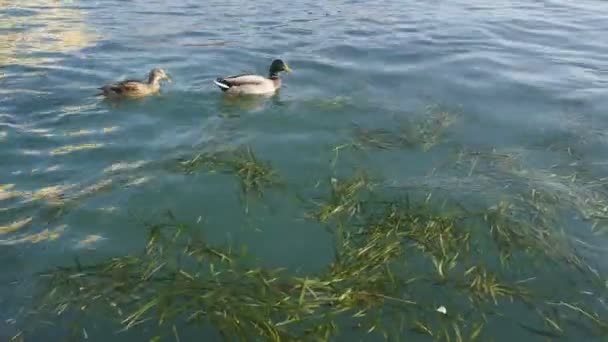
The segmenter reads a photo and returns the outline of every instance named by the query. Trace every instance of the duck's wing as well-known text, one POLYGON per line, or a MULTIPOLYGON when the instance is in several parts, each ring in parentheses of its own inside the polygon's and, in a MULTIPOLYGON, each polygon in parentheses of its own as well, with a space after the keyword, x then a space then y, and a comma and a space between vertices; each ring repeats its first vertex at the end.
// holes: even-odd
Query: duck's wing
POLYGON ((141 90, 143 86, 142 82, 138 80, 125 80, 120 82, 112 84, 107 85, 99 89, 101 89, 105 95, 112 93, 119 95, 126 93, 132 93, 137 92, 141 90))
POLYGON ((223 89, 227 89, 231 87, 235 87, 249 85, 258 85, 263 84, 269 80, 264 77, 259 75, 249 74, 242 74, 240 75, 231 76, 223 78, 218 78, 213 82, 218 86, 223 89))
POLYGON ((115 89, 120 89, 117 91, 122 92, 136 92, 141 90, 144 85, 141 81, 135 80, 126 80, 117 84, 112 88, 115 89))

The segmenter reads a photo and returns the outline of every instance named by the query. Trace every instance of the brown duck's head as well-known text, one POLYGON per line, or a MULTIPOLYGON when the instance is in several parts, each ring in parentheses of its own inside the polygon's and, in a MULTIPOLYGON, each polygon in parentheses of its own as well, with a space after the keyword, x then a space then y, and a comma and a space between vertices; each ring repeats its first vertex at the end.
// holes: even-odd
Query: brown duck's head
POLYGON ((155 68, 150 71, 149 76, 149 82, 152 83, 159 82, 163 80, 166 80, 171 81, 171 76, 164 70, 160 68, 155 68))

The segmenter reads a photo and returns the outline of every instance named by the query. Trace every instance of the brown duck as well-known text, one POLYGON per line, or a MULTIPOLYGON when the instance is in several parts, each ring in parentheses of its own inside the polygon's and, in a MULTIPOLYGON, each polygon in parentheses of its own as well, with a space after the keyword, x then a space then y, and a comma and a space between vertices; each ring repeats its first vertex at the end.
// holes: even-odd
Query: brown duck
POLYGON ((98 95, 102 95, 109 98, 134 98, 143 97, 156 94, 160 91, 160 83, 164 80, 171 80, 170 76, 162 69, 156 68, 150 71, 147 81, 131 80, 126 80, 116 83, 107 85, 99 88, 102 92, 98 95))

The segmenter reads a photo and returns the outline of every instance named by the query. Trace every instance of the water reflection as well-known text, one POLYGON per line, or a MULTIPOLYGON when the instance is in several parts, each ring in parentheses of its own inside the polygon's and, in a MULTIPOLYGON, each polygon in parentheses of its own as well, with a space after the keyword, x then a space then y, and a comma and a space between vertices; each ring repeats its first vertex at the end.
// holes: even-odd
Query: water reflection
POLYGON ((22 219, 3 226, 0 226, 0 235, 11 233, 17 231, 26 226, 32 221, 32 217, 27 217, 29 218, 22 219))
POLYGON ((84 20, 84 14, 80 9, 67 7, 60 1, 44 0, 25 1, 9 0, 0 2, 0 65, 16 64, 21 65, 34 66, 54 61, 58 58, 48 57, 48 53, 67 53, 81 49, 95 43, 100 38, 88 30, 84 20))
POLYGON ((0 246, 13 245, 25 243, 27 242, 32 243, 37 243, 45 241, 53 241, 58 239, 63 233, 67 227, 67 225, 62 225, 50 229, 46 228, 40 232, 28 235, 18 238, 0 239, 0 246))
POLYGON ((222 96, 221 105, 221 115, 229 117, 235 115, 234 112, 251 111, 258 112, 264 110, 268 102, 278 103, 279 99, 277 94, 268 94, 270 95, 240 96, 230 96, 228 95, 222 96))
POLYGON ((86 150, 97 149, 102 147, 105 145, 102 143, 86 143, 84 144, 72 145, 68 145, 64 146, 54 149, 49 153, 52 155, 61 155, 68 154, 73 152, 86 150))
POLYGON ((100 235, 96 234, 90 234, 92 235, 88 235, 84 238, 76 243, 75 247, 78 249, 94 249, 94 246, 103 240, 107 239, 106 238, 100 235))
MULTIPOLYGON (((49 186, 34 190, 17 190, 18 186, 14 184, 0 184, 0 204, 8 204, 8 206, 0 208, 0 212, 7 213, 6 218, 0 219, 0 245, 12 245, 24 243, 36 243, 44 241, 52 241, 60 237, 65 230, 66 225, 60 225, 54 229, 46 227, 77 207, 91 197, 105 193, 118 186, 126 188, 142 186, 152 181, 155 177, 129 173, 146 165, 145 161, 131 163, 119 163, 105 170, 105 172, 114 173, 114 177, 101 179, 87 185, 83 184, 74 184, 49 186), (28 215, 21 214, 24 211, 30 211, 28 215), (125 172, 129 174, 120 175, 125 172)), ((77 243, 77 248, 89 248, 95 243, 103 239, 99 236, 90 236, 77 243)), ((105 207, 104 211, 111 212, 119 209, 112 206, 112 211, 105 207)))

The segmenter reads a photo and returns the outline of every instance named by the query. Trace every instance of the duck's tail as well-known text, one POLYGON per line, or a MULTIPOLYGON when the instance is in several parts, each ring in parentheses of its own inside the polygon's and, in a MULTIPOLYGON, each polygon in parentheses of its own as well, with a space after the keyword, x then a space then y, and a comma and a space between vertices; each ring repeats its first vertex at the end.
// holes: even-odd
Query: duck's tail
POLYGON ((230 88, 229 85, 225 84, 223 79, 219 78, 218 78, 212 82, 216 83, 215 84, 223 90, 226 90, 230 88))
POLYGON ((96 89, 101 91, 97 93, 96 92, 95 97, 101 96, 105 96, 109 93, 108 92, 107 86, 103 86, 105 87, 100 87, 96 89))

